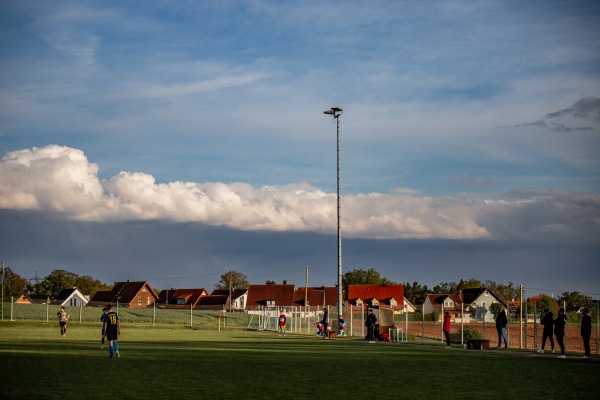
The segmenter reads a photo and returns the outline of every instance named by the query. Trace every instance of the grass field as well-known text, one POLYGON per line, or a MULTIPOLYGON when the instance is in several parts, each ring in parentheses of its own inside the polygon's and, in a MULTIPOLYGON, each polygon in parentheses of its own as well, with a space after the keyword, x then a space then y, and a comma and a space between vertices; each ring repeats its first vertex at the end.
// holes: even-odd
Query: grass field
POLYGON ((446 349, 436 345, 411 345, 392 343, 369 344, 357 339, 319 340, 313 337, 294 335, 279 337, 276 333, 231 329, 221 331, 183 327, 123 327, 119 343, 122 357, 109 359, 107 348, 100 350, 100 324, 71 324, 66 338, 62 338, 56 323, 5 322, 0 323, 0 368, 3 378, 0 387, 0 398, 19 399, 154 399, 362 399, 369 398, 412 399, 565 399, 588 398, 600 388, 600 362, 575 359, 560 360, 552 356, 517 352, 464 350, 460 348, 446 349))

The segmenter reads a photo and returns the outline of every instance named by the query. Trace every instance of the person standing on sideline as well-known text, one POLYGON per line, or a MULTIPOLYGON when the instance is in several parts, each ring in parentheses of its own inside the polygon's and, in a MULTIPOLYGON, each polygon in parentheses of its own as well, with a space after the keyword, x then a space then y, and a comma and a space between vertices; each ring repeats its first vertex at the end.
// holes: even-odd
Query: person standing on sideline
POLYGON ((582 311, 583 315, 581 323, 581 334, 583 341, 585 353, 582 359, 591 359, 590 344, 590 340, 592 328, 592 319, 587 308, 584 308, 582 311))
POLYGON ((543 331, 542 346, 540 350, 537 350, 537 352, 543 354, 546 341, 546 339, 549 339, 552 353, 554 354, 553 326, 553 321, 554 321, 552 312, 550 312, 548 308, 544 309, 544 314, 540 322, 543 327, 543 331))
POLYGON ((451 325, 451 322, 449 312, 445 311, 447 312, 444 312, 443 325, 443 330, 446 341, 446 348, 451 348, 450 343, 450 338, 449 334, 451 325))
POLYGON ((375 315, 374 314, 372 309, 369 309, 367 317, 365 323, 366 328, 367 326, 367 338, 369 341, 369 343, 375 343, 375 330, 377 319, 375 315))
POLYGON ((282 310, 281 314, 279 317, 278 322, 279 332, 279 336, 287 334, 286 333, 286 317, 283 310, 282 310))
POLYGON ((70 315, 65 311, 65 307, 61 307, 59 312, 57 312, 57 315, 59 319, 59 324, 61 331, 61 336, 64 337, 66 336, 67 324, 67 322, 70 317, 70 315))
POLYGON ((104 331, 107 339, 109 343, 109 357, 112 358, 115 352, 118 358, 120 356, 118 344, 118 337, 120 334, 120 322, 117 314, 112 309, 112 305, 107 306, 108 312, 106 315, 106 320, 104 323, 104 331))
POLYGON ((566 321, 565 310, 560 307, 557 318, 554 321, 554 331, 556 338, 557 342, 561 349, 561 355, 557 357, 562 359, 566 358, 565 353, 565 346, 564 342, 565 332, 565 327, 566 321))
POLYGON ((103 308, 103 313, 100 318, 100 319, 102 323, 101 341, 101 345, 100 349, 103 349, 105 341, 106 333, 104 329, 104 325, 105 325, 108 308, 104 307, 106 308, 103 308))
POLYGON ((508 342, 506 334, 506 329, 508 322, 507 316, 505 311, 503 307, 500 307, 498 315, 496 318, 496 327, 498 335, 498 344, 497 349, 500 349, 502 345, 502 339, 504 339, 505 347, 507 350, 508 346, 508 342))

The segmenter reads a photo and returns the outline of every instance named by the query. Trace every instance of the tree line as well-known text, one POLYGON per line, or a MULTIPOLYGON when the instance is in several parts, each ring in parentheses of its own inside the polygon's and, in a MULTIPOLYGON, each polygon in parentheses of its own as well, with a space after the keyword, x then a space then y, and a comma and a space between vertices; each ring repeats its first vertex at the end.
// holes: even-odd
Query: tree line
MULTIPOLYGON (((414 305, 422 305, 428 294, 458 294, 466 288, 473 288, 486 287, 507 301, 511 301, 519 298, 520 293, 519 287, 511 282, 504 284, 489 280, 481 281, 473 278, 462 279, 458 282, 442 282, 430 288, 417 282, 411 282, 398 283, 384 277, 374 268, 367 269, 355 269, 345 273, 342 278, 342 287, 346 299, 349 285, 391 285, 402 284, 404 288, 404 297, 414 305)), ((3 281, 4 299, 21 296, 26 290, 33 294, 45 295, 54 300, 62 290, 75 287, 90 297, 100 290, 111 290, 115 284, 107 284, 87 275, 83 276, 61 269, 54 270, 39 282, 32 283, 13 271, 8 267, 4 267, 3 281)), ((583 306, 595 311, 594 299, 575 290, 574 292, 564 292, 556 299, 561 306, 565 303, 567 312, 577 311, 583 306)), ((235 271, 229 271, 221 275, 219 282, 215 285, 214 289, 229 290, 248 288, 249 284, 248 278, 245 274, 235 271)), ((540 309, 546 308, 553 310, 556 306, 551 297, 546 294, 540 294, 541 300, 540 309)), ((527 304, 528 313, 533 311, 533 304, 527 304)), ((265 284, 275 284, 274 280, 267 280, 265 284)))

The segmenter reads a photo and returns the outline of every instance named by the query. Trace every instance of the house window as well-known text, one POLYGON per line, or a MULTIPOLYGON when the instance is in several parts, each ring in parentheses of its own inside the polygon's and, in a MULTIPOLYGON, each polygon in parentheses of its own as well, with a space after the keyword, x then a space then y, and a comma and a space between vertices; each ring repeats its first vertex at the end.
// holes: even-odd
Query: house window
POLYGON ((147 290, 145 286, 144 286, 142 290, 142 292, 146 292, 147 290))
POLYGON ((185 299, 181 298, 178 298, 176 303, 180 305, 186 304, 185 303, 185 299))
POLYGON ((140 296, 138 296, 138 305, 141 305, 142 303, 142 297, 140 296))
POLYGON ((487 291, 485 291, 484 294, 484 296, 489 296, 489 292, 487 291))
POLYGON ((147 305, 150 305, 151 301, 150 297, 147 297, 147 305))
POLYGON ((391 300, 390 301, 390 306, 392 307, 396 307, 397 305, 397 301, 393 299, 391 300))
POLYGON ((363 302, 361 301, 357 301, 356 306, 359 307, 363 307, 363 302))
POLYGON ((379 305, 379 303, 377 299, 373 299, 372 304, 373 305, 379 305))
POLYGON ((450 300, 448 300, 444 302, 444 307, 453 307, 453 302, 450 300))

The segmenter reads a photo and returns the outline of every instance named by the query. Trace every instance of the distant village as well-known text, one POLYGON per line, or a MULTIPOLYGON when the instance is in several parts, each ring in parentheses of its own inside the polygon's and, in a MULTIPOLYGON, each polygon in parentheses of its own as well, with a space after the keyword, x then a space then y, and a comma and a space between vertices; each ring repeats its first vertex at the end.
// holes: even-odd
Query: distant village
MULTIPOLYGON (((179 289, 166 289, 157 293, 147 281, 128 282, 117 282, 110 291, 98 291, 90 298, 82 293, 76 288, 64 289, 54 300, 44 295, 37 295, 26 292, 15 301, 20 304, 49 304, 74 307, 103 307, 109 304, 116 304, 120 307, 133 308, 159 307, 169 309, 217 310, 235 312, 251 312, 267 308, 311 310, 315 311, 327 307, 337 307, 338 298, 337 287, 300 287, 290 284, 249 284, 248 288, 228 290, 217 289, 209 293, 205 288, 179 289)), ((404 285, 398 284, 382 284, 380 285, 348 285, 347 299, 343 299, 344 305, 360 309, 385 307, 391 309, 395 314, 410 313, 436 314, 441 318, 442 312, 448 312, 453 319, 462 318, 466 321, 494 321, 494 310, 501 306, 514 313, 520 307, 516 302, 505 300, 491 289, 483 287, 463 289, 460 294, 428 294, 423 304, 414 305, 404 297, 404 285)), ((531 297, 526 301, 541 306, 541 297, 531 297)), ((559 303, 552 299, 557 309, 559 303)))

